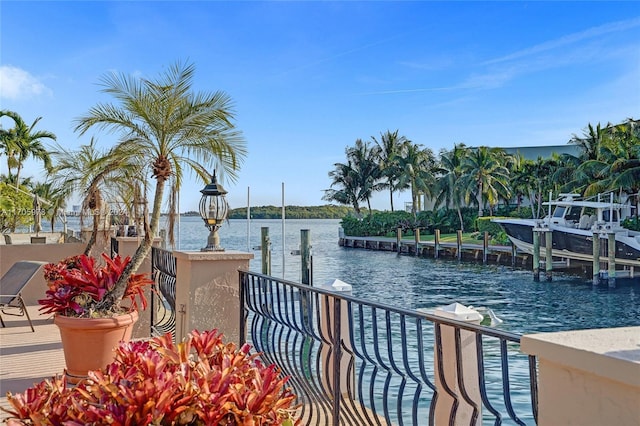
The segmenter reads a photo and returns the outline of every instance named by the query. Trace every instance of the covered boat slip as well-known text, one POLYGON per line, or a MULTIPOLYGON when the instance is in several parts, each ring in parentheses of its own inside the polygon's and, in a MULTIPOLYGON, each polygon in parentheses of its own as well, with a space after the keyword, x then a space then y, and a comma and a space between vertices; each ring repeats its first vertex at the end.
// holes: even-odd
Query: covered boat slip
POLYGON ((571 260, 586 262, 592 266, 594 282, 598 282, 602 277, 612 283, 617 278, 628 277, 633 278, 640 270, 636 271, 636 267, 640 268, 640 232, 627 229, 622 226, 622 220, 630 216, 633 206, 627 203, 618 203, 610 196, 610 202, 582 200, 576 199, 577 194, 561 194, 561 199, 543 203, 549 207, 549 213, 544 219, 528 219, 506 218, 492 220, 501 225, 513 243, 521 250, 534 255, 534 275, 541 258, 545 259, 544 266, 549 276, 554 265, 562 265, 566 259, 568 265, 571 260), (562 259, 560 263, 546 262, 546 259, 562 259))

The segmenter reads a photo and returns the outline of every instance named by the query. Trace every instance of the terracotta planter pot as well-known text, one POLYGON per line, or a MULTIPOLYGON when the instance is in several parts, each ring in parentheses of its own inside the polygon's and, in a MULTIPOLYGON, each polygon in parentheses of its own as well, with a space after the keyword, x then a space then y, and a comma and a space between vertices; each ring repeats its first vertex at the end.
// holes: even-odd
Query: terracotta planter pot
POLYGON ((114 361, 114 350, 120 341, 130 341, 133 327, 139 317, 138 312, 134 312, 110 318, 79 318, 56 315, 54 321, 60 331, 65 359, 67 379, 71 383, 77 383, 87 376, 88 371, 100 369, 114 361))

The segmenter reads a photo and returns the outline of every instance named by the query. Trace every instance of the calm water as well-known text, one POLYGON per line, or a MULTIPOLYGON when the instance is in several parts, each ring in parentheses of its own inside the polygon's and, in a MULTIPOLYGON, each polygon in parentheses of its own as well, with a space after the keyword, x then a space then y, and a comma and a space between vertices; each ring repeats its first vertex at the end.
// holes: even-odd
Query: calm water
MULTIPOLYGON (((500 266, 486 266, 470 263, 460 263, 454 260, 436 260, 392 253, 338 247, 339 220, 287 220, 285 226, 285 248, 283 253, 281 220, 254 220, 250 222, 249 243, 247 243, 247 220, 231 220, 220 229, 221 245, 229 250, 251 251, 255 256, 250 265, 251 270, 261 272, 261 251, 252 249, 260 245, 261 227, 268 227, 272 252, 272 275, 299 282, 301 275, 300 256, 290 255, 291 251, 299 249, 301 229, 309 229, 312 248, 314 285, 322 285, 337 278, 352 285, 354 296, 405 308, 431 308, 457 302, 467 305, 490 307, 504 322, 498 327, 521 334, 537 332, 640 325, 640 281, 618 280, 617 288, 594 287, 584 278, 555 272, 553 282, 534 282, 532 271, 500 266)), ((182 219, 180 227, 180 250, 198 250, 205 245, 207 233, 200 218, 191 217, 182 219)))

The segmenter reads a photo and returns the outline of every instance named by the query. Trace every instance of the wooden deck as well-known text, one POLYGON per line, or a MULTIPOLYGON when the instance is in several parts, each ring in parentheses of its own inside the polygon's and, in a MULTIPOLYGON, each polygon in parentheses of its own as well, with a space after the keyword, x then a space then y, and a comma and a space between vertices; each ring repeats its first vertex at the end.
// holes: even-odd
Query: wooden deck
MULTIPOLYGON (((6 397, 7 392, 15 393, 22 392, 43 379, 62 374, 65 367, 64 357, 58 328, 54 325, 52 315, 43 315, 38 312, 39 304, 28 308, 36 332, 30 330, 26 317, 19 317, 8 315, 1 315, 7 327, 0 329, 0 406, 9 407, 6 397)), ((0 412, 0 421, 8 417, 6 413, 0 412)))

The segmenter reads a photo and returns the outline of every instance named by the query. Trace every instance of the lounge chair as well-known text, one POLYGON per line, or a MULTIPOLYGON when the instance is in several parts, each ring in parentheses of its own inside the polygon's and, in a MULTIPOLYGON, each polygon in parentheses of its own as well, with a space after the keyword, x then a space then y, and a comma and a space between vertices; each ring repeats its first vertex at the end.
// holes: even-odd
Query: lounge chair
MULTIPOLYGON (((36 273, 47 262, 31 261, 18 261, 0 278, 0 312, 7 315, 26 316, 32 331, 35 332, 32 322, 22 297, 21 292, 25 286, 36 273), (7 311, 18 309, 17 313, 7 311)), ((0 322, 3 328, 6 326, 0 314, 0 322)))

